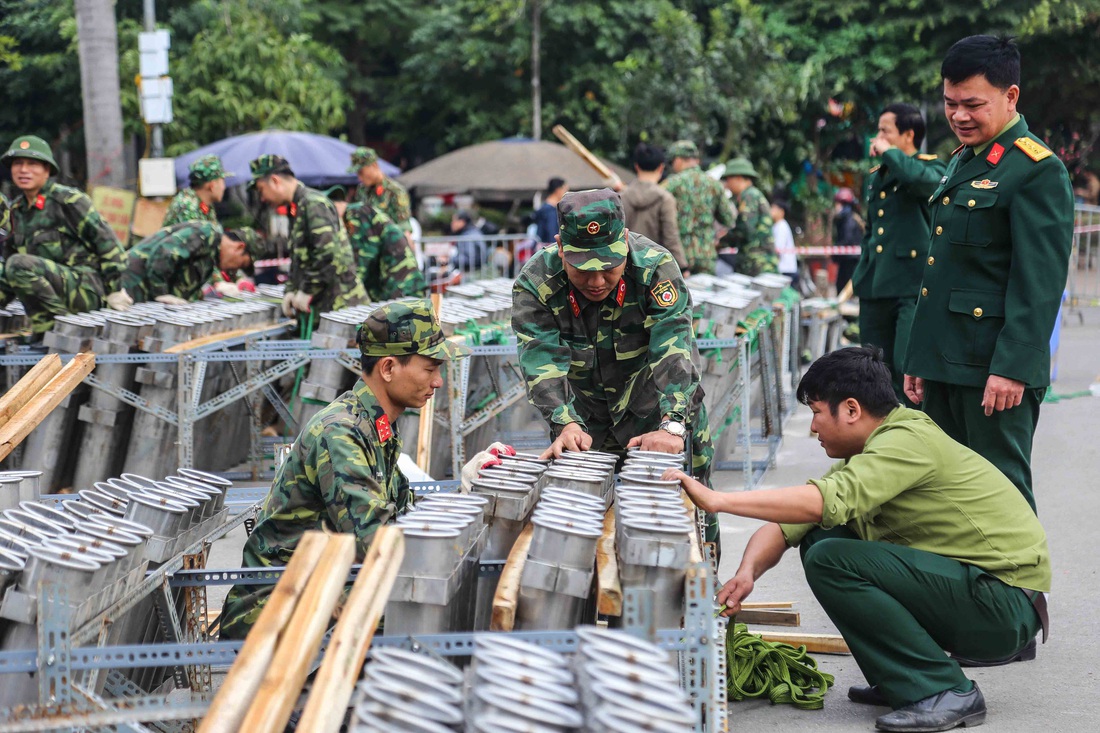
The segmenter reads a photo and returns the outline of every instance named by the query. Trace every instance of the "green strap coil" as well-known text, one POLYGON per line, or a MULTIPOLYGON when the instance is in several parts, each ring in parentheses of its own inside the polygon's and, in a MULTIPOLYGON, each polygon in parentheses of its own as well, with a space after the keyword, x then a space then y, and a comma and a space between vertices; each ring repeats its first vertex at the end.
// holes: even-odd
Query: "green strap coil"
POLYGON ((727 628, 726 645, 729 700, 735 701, 766 697, 774 704, 790 704, 800 709, 811 710, 823 709, 825 692, 834 684, 834 676, 817 670, 817 662, 809 656, 804 645, 797 648, 785 643, 764 641, 759 635, 749 633, 745 624, 732 623, 727 628))

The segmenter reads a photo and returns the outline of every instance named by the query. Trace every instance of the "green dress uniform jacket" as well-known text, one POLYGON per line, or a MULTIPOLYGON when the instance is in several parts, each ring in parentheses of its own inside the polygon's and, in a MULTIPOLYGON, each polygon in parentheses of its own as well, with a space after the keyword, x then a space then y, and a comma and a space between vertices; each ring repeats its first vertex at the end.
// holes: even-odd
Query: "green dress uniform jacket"
POLYGON ((292 254, 291 268, 287 288, 307 293, 312 296, 310 308, 314 315, 359 304, 367 299, 366 293, 358 278, 354 254, 334 205, 324 194, 299 183, 289 207, 291 223, 288 241, 292 254))
MULTIPOLYGON (((351 391, 346 392, 311 418, 295 442, 287 460, 279 470, 257 518, 256 526, 243 548, 244 567, 285 566, 305 532, 315 530, 355 534, 358 560, 364 556, 378 527, 387 523, 415 502, 408 481, 397 467, 402 443, 395 424, 391 426, 373 391, 360 379, 351 391)), ((223 616, 221 638, 243 638, 260 613, 274 586, 235 586, 228 595, 223 616)))
POLYGON ((121 278, 120 284, 135 302, 150 301, 161 295, 172 295, 188 300, 201 299, 203 286, 209 281, 219 262, 219 249, 223 233, 219 225, 208 221, 190 220, 160 230, 131 248, 128 253, 128 265, 121 278))

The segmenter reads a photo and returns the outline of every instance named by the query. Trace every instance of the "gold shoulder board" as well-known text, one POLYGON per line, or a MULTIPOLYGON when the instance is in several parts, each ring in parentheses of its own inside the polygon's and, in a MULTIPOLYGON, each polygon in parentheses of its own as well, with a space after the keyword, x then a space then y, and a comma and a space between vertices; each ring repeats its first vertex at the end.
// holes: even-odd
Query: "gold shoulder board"
POLYGON ((935 154, 920 154, 916 157, 920 160, 925 161, 935 160, 939 157, 935 154))
POLYGON ((1029 157, 1036 162, 1040 161, 1054 154, 1050 150, 1043 145, 1027 137, 1021 137, 1015 141, 1015 146, 1019 148, 1029 157))

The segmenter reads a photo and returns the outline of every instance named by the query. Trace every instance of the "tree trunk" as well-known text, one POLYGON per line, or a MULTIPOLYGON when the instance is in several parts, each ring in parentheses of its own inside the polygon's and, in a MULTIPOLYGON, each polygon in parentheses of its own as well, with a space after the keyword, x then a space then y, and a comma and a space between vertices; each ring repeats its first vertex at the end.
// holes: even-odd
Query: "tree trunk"
POLYGON ((123 130, 120 93, 117 28, 115 13, 115 0, 74 0, 77 23, 88 181, 89 186, 102 185, 124 188, 126 180, 123 146, 123 130))

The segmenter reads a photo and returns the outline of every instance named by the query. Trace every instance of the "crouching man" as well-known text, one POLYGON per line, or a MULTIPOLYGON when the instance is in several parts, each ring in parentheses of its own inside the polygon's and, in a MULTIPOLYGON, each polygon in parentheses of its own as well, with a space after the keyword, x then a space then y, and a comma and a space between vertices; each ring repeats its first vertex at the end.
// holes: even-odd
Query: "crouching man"
POLYGON ((841 459, 822 477, 802 486, 729 494, 715 492, 679 471, 669 470, 664 478, 678 478, 696 504, 709 512, 722 512, 769 521, 749 540, 739 569, 718 595, 727 616, 737 612, 757 581, 790 547, 799 546, 805 574, 813 593, 845 639, 869 685, 849 689, 852 701, 893 708, 876 720, 878 729, 890 731, 939 731, 983 722, 987 711, 982 693, 945 651, 985 663, 1034 654, 1034 636, 1048 625, 1045 593, 1050 590, 1051 572, 1045 532, 1022 495, 997 468, 973 451, 950 439, 925 413, 898 406, 889 371, 878 349, 846 348, 822 357, 811 366, 798 387, 797 398, 813 410, 812 427, 829 457, 841 459))

